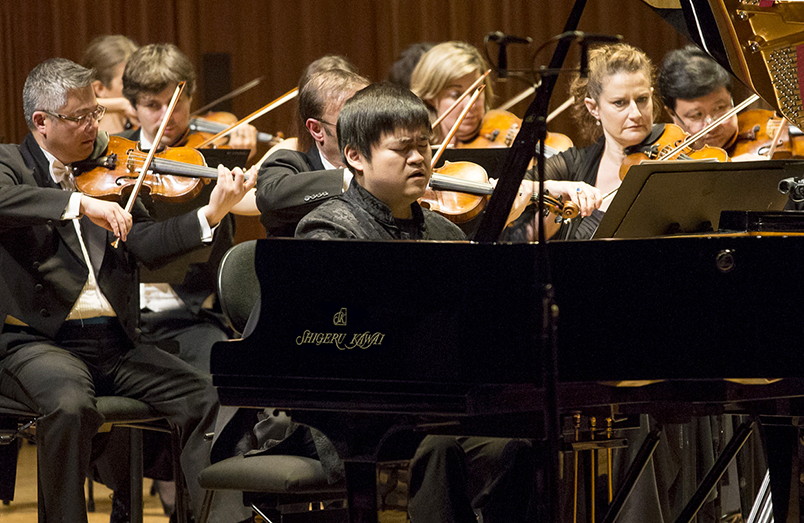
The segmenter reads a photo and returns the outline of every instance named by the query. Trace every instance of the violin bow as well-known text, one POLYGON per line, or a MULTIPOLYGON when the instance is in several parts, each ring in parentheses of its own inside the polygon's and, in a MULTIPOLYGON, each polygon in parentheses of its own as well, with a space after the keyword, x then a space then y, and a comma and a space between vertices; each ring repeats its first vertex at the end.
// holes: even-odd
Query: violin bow
MULTIPOLYGON (((752 103, 759 99, 759 95, 755 94, 746 99, 742 102, 725 113, 693 135, 689 137, 674 148, 663 154, 656 161, 660 161, 673 156, 678 152, 683 150, 696 141, 707 134, 726 120, 730 118, 735 114, 739 112, 752 103)), ((614 189, 602 197, 601 200, 605 200, 616 193, 618 189, 614 189)))
POLYGON ((779 126, 774 133, 771 144, 766 155, 768 159, 772 159, 776 149, 779 144, 781 135, 788 124, 788 120, 783 116, 782 116, 779 122, 779 126))
MULTIPOLYGON (((142 166, 139 174, 126 203, 125 210, 130 213, 137 198, 155 155, 158 149, 168 123, 171 117, 177 103, 186 85, 185 80, 178 83, 155 137, 152 145, 142 166)), ((117 248, 119 240, 119 238, 112 243, 113 247, 117 248)))
POLYGON ((286 102, 294 98, 298 95, 298 87, 295 87, 283 95, 235 123, 199 144, 195 147, 198 149, 202 148, 219 139, 228 135, 241 126, 249 123, 259 117, 267 113, 280 106, 286 102))
POLYGON ((433 156, 430 164, 434 166, 438 161, 449 143, 452 139, 474 103, 485 88, 485 84, 477 87, 470 100, 459 115, 454 124, 448 133, 445 139, 439 147, 437 151, 433 156))
POLYGON ((190 116, 196 116, 214 107, 221 102, 234 98, 258 85, 265 77, 259 77, 243 85, 218 98, 193 112, 190 116))
POLYGON ((496 108, 496 109, 505 111, 522 101, 530 96, 535 93, 536 86, 530 86, 517 94, 496 108))
POLYGON ((707 134, 726 120, 760 98, 758 94, 753 94, 742 102, 725 113, 696 133, 688 138, 672 149, 660 156, 657 160, 663 160, 668 158, 683 150, 690 145, 694 143, 699 139, 707 134))
POLYGON ((491 69, 488 69, 465 90, 460 97, 458 97, 452 105, 432 123, 431 128, 435 130, 445 118, 475 89, 480 85, 491 72, 491 69))
POLYGON ((546 123, 550 123, 551 121, 562 113, 568 108, 574 104, 575 100, 575 96, 571 96, 561 104, 549 114, 546 118, 546 123))

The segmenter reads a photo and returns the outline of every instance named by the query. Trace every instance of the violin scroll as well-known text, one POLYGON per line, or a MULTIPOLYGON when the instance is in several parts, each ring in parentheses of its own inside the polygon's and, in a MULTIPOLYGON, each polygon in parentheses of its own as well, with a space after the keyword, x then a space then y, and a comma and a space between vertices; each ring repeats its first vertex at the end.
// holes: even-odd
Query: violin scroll
MULTIPOLYGON (((546 215, 552 214, 555 215, 556 223, 569 221, 577 217, 580 212, 578 205, 571 201, 564 202, 561 198, 557 198, 545 193, 544 198, 545 209, 546 215)), ((534 201, 538 200, 538 196, 534 195, 533 199, 534 201)))

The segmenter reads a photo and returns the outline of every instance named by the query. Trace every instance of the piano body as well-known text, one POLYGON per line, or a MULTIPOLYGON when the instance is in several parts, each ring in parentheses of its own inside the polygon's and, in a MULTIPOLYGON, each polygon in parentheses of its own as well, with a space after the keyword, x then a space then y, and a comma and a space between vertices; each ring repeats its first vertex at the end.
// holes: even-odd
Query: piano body
MULTIPOLYGON (((535 244, 486 245, 453 243, 321 242, 273 239, 257 243, 256 268, 261 280, 262 303, 258 329, 243 340, 216 345, 211 363, 222 404, 290 409, 295 419, 315 425, 331 437, 348 464, 373 464, 385 439, 407 435, 413 439, 397 445, 410 452, 423 431, 542 438, 542 349, 538 333, 539 293, 536 282, 522 275, 534 274, 535 244)), ((686 415, 728 412, 784 414, 766 400, 804 396, 804 359, 799 355, 804 333, 804 267, 804 237, 743 235, 689 238, 623 239, 552 243, 550 252, 559 316, 559 405, 562 411, 618 405, 621 412, 658 412, 682 408, 686 415), (723 381, 727 378, 787 378, 766 385, 745 385, 723 381), (667 380, 635 389, 600 383, 629 380, 667 380)))
MULTIPOLYGON (((287 409, 296 420, 317 427, 330 437, 346 463, 351 521, 376 521, 375 461, 394 452, 408 457, 425 433, 545 438, 545 362, 549 351, 542 328, 539 244, 516 244, 313 241, 271 239, 258 241, 255 263, 261 290, 260 316, 255 329, 243 339, 219 343, 213 349, 211 367, 222 405, 287 409)), ((797 469, 797 424, 804 395, 804 359, 800 354, 804 331, 804 234, 804 220, 799 216, 782 219, 783 229, 668 237, 630 237, 548 243, 550 275, 557 303, 558 407, 562 412, 584 409, 689 417, 698 414, 747 413, 765 421, 785 418, 776 443, 769 445, 776 522, 798 520, 797 469)), ((737 8, 772 11, 774 2, 726 2, 712 2, 710 15, 723 21, 716 36, 745 67, 729 67, 747 75, 757 57, 743 43, 746 27, 723 28, 737 8)), ((773 161, 758 169, 775 183, 799 168, 795 161, 773 161)), ((764 208, 727 207, 721 210, 768 211, 764 208)), ((764 435, 772 439, 774 422, 764 424, 764 435)), ((791 11, 788 2, 776 2, 779 10, 791 11)), ((797 118, 798 112, 788 107, 783 114, 797 118)))

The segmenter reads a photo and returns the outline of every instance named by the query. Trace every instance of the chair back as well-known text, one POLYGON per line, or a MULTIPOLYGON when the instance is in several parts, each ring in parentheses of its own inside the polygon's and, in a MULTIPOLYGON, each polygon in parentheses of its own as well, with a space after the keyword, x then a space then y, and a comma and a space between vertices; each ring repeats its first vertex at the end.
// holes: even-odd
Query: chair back
POLYGON ((255 267, 255 253, 257 240, 250 240, 235 245, 228 250, 223 257, 218 268, 217 289, 222 311, 229 325, 238 335, 242 334, 247 321, 254 306, 260 298, 260 288, 255 267))

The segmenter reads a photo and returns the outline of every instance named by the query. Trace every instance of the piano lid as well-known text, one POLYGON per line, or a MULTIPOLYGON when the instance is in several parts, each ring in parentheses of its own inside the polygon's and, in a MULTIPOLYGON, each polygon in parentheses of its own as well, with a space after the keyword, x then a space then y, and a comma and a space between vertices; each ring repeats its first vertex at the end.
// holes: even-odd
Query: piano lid
POLYGON ((643 0, 671 22, 678 21, 677 10, 681 9, 689 33, 692 39, 739 79, 800 129, 804 124, 804 108, 802 104, 804 88, 804 0, 711 0, 707 3, 699 0, 643 0))

